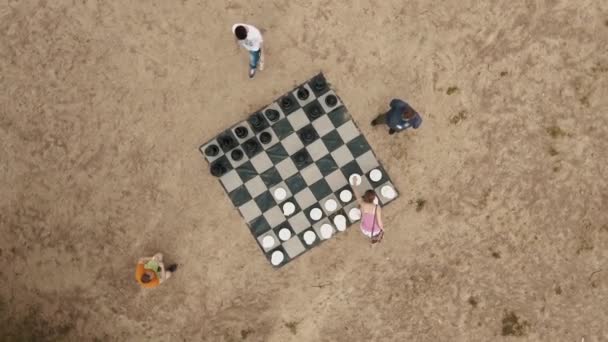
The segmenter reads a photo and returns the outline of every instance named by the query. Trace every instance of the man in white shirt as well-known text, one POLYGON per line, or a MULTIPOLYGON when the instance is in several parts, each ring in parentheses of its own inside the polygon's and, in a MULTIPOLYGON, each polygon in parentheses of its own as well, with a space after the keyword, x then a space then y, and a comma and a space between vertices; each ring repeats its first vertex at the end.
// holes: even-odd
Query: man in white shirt
POLYGON ((233 25, 232 30, 236 37, 237 43, 249 51, 250 68, 249 73, 249 77, 252 78, 255 76, 256 69, 259 65, 260 70, 263 70, 263 60, 262 49, 263 39, 259 30, 255 27, 251 25, 240 23, 233 25))

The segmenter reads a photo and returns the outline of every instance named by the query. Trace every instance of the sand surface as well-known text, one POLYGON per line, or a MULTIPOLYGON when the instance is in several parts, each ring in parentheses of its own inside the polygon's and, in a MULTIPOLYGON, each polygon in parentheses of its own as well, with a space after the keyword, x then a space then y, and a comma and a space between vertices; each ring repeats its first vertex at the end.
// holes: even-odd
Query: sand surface
POLYGON ((477 1, 305 1, 4 1, 0 1, 0 341, 521 341, 608 341, 608 2, 595 0, 477 1), (196 147, 203 142, 322 69, 401 191, 399 200, 385 209, 386 240, 374 248, 353 228, 279 270, 271 269, 216 179, 211 176, 196 147), (424 116, 422 129, 392 136, 367 124, 394 96, 407 100, 424 116), (266 42, 266 70, 249 81, 245 52, 236 50, 229 28, 240 20, 262 28, 266 42), (159 252, 181 265, 175 277, 153 290, 141 290, 133 277, 136 259, 159 252))

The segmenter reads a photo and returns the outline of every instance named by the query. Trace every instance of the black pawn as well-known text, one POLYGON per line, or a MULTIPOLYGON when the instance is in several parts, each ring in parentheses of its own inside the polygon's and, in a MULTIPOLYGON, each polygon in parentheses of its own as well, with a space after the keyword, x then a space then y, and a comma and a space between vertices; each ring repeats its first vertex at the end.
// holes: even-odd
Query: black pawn
POLYGON ((220 146, 222 146, 222 148, 227 149, 231 147, 235 143, 233 138, 230 136, 225 136, 219 139, 220 146))
POLYGON ((288 97, 285 97, 281 99, 280 103, 282 108, 289 109, 293 104, 293 103, 292 99, 288 97))
POLYGON ((248 140, 244 145, 245 148, 248 153, 248 155, 254 154, 257 149, 257 144, 255 141, 251 140, 248 140))
POLYGON ((242 159, 243 157, 243 153, 240 149, 236 149, 231 152, 231 156, 234 161, 238 161, 242 159))
POLYGON ((296 162, 296 164, 301 165, 305 164, 307 159, 307 155, 303 152, 299 152, 294 155, 294 158, 296 162))
POLYGON ((244 138, 247 136, 248 132, 247 128, 243 127, 244 126, 240 126, 235 129, 235 132, 238 138, 244 138))
POLYGON ((210 145, 206 147, 204 152, 206 156, 212 157, 217 156, 218 152, 219 154, 219 150, 218 146, 214 145, 210 145))
POLYGON ((311 108, 310 113, 311 118, 315 119, 321 116, 322 113, 321 108, 321 107, 317 105, 316 105, 311 108))
POLYGON ((299 90, 298 88, 297 95, 298 99, 302 100, 306 100, 309 96, 309 92, 306 88, 302 87, 299 90))
POLYGON ((307 129, 302 132, 302 139, 303 139, 305 143, 309 143, 313 141, 314 139, 314 133, 309 129, 307 129))
POLYGON ((220 177, 222 175, 226 172, 226 170, 225 166, 219 163, 215 163, 217 164, 213 164, 210 169, 211 174, 216 177, 220 177))
POLYGON ((256 128, 261 128, 263 124, 262 118, 257 113, 253 115, 252 114, 250 122, 256 128))
POLYGON ((331 107, 335 106, 337 103, 337 97, 333 95, 328 95, 325 99, 326 106, 327 105, 331 107))
POLYGON ((260 134, 260 141, 264 144, 268 144, 272 139, 272 138, 271 134, 267 132, 264 132, 260 134))
POLYGON ((313 83, 314 83, 314 87, 317 91, 321 91, 321 90, 325 89, 326 85, 326 84, 325 80, 321 77, 319 77, 315 79, 313 83))
POLYGON ((279 116, 279 112, 277 110, 273 109, 267 109, 265 113, 267 118, 271 121, 273 122, 277 120, 278 120, 279 116))

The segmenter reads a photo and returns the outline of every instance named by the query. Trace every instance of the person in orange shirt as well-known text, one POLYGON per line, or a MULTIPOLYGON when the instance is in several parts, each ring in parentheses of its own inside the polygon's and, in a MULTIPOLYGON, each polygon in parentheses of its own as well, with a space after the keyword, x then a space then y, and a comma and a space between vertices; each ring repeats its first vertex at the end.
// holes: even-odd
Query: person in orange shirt
POLYGON ((173 264, 166 268, 165 268, 162 260, 163 258, 162 253, 156 253, 153 257, 143 258, 139 259, 136 269, 135 277, 138 283, 144 288, 154 288, 169 278, 177 269, 177 264, 173 264))

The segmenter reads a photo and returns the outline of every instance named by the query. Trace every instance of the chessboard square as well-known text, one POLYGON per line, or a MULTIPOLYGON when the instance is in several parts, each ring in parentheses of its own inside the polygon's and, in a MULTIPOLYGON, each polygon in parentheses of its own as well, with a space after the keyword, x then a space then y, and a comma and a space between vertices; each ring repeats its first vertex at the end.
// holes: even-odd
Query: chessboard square
POLYGON ((330 112, 335 109, 343 105, 342 104, 342 103, 334 92, 330 90, 330 91, 320 97, 318 101, 320 102, 325 112, 330 112), (334 104, 329 103, 329 99, 327 98, 331 98, 336 101, 335 102, 334 104))
POLYGON ((292 213, 288 215, 284 216, 288 218, 291 217, 292 217, 296 214, 301 211, 301 209, 298 204, 295 198, 295 197, 292 196, 284 200, 279 206, 283 213, 285 212, 284 208, 285 206, 288 202, 293 204, 294 205, 294 209, 292 213))
POLYGON ((256 197, 262 193, 267 190, 267 189, 260 176, 256 176, 250 180, 246 183, 245 182, 245 186, 252 197, 256 197))
POLYGON ((220 147, 224 153, 225 153, 236 147, 239 143, 236 138, 236 137, 232 132, 231 130, 226 130, 217 137, 217 141, 220 147))
POLYGON ((298 237, 299 236, 293 236, 292 238, 282 244, 283 247, 286 252, 289 256, 291 258, 293 258, 297 256, 306 250, 304 246, 298 237))
POLYGON ((306 115, 311 122, 315 121, 326 113, 325 111, 319 102, 315 100, 304 107, 303 109, 306 114, 306 115))
POLYGON ((251 162, 254 168, 258 173, 262 173, 270 168, 273 164, 272 162, 266 153, 261 153, 256 156, 252 158, 251 157, 251 162))
POLYGON ((255 218, 261 215, 262 215, 262 213, 258 206, 256 202, 252 200, 250 200, 238 208, 238 209, 246 222, 250 222, 251 221, 255 218))
POLYGON ((276 164, 276 168, 279 173, 283 179, 286 179, 298 172, 298 171, 293 161, 289 158, 286 159, 276 164))
POLYGON ((321 179, 315 183, 310 186, 310 189, 313 194, 317 200, 320 200, 325 197, 331 194, 332 190, 329 185, 325 179, 321 179))
POLYGON ((300 106, 295 97, 292 93, 287 93, 277 101, 280 107, 286 116, 288 116, 295 111, 300 108, 300 106))
POLYGON ((343 141, 347 143, 359 135, 360 133, 352 120, 350 120, 345 123, 337 128, 337 130, 341 137, 343 141))
POLYGON ((334 171, 338 169, 338 167, 332 156, 328 154, 316 161, 316 164, 320 171, 323 176, 326 176, 334 171))
POLYGON ((254 133, 258 133, 265 129, 269 127, 270 125, 266 118, 261 111, 259 111, 250 115, 248 119, 247 120, 254 133))
POLYGON ((241 143, 247 140, 252 137, 253 137, 254 133, 249 124, 246 120, 235 125, 231 130, 234 135, 235 136, 239 143, 241 143), (245 129, 247 134, 245 135, 241 138, 237 135, 236 134, 236 129, 240 127, 241 127, 245 129))
POLYGON ((316 202, 316 198, 315 197, 309 188, 306 188, 301 191, 295 194, 294 197, 296 201, 301 209, 305 209, 307 208, 316 202))
POLYGON ((261 144, 264 150, 265 149, 266 150, 270 148, 279 142, 279 140, 272 128, 268 128, 263 131, 257 134, 257 137, 261 144), (267 133, 270 134, 271 140, 267 143, 263 144, 261 137, 263 133, 267 133))
MULTIPOLYGON (((379 164, 376 158, 371 150, 370 150, 357 157, 356 160, 364 174, 365 173, 367 173, 373 169, 379 167, 379 164)), ((384 178, 384 170, 382 170, 383 176, 384 178)))
POLYGON ((353 160, 354 158, 351 153, 348 149, 346 145, 343 145, 331 153, 331 155, 338 166, 341 167, 353 160))
POLYGON ((311 226, 311 224, 307 217, 305 215, 302 211, 288 219, 288 221, 292 228, 295 233, 298 234, 311 226))
POLYGON ((241 147, 236 147, 236 148, 226 154, 228 160, 233 167, 237 167, 245 163, 248 159, 244 153, 241 147), (240 159, 235 161, 234 157, 240 157, 240 159))
POLYGON ((320 244, 321 240, 315 231, 313 227, 302 232, 297 235, 300 239, 304 246, 308 249, 310 249, 320 244), (314 234, 315 238, 315 240, 311 242, 313 243, 308 244, 305 239, 304 237, 307 233, 308 231, 312 232, 314 234))
POLYGON ((264 115, 267 121, 272 125, 285 118, 285 115, 279 105, 275 102, 271 104, 263 110, 264 115), (274 121, 270 119, 270 114, 272 110, 276 110, 279 114, 278 119, 274 120, 274 121))
POLYGON ((243 184, 243 183, 236 170, 231 170, 220 177, 220 180, 223 185, 225 189, 228 193, 232 191, 243 184))
POLYGON ((347 112, 346 107, 342 106, 328 113, 328 116, 334 127, 338 127, 340 126, 351 119, 351 115, 347 112))
MULTIPOLYGON (((347 180, 350 179, 350 175, 356 174, 360 176, 364 175, 364 173, 361 169, 358 164, 355 160, 354 160, 341 167, 341 169, 343 173, 347 180)), ((362 177, 362 180, 366 178, 362 177)))
POLYGON ((298 131, 297 133, 304 146, 306 146, 319 139, 319 135, 311 124, 309 124, 298 131))
POLYGON ((369 181, 366 177, 362 177, 361 180, 361 184, 360 184, 357 186, 353 187, 353 189, 359 197, 362 197, 367 190, 373 189, 373 186, 371 185, 369 181))
POLYGON ((216 139, 213 139, 213 140, 199 147, 199 150, 204 157, 208 162, 211 162, 219 158, 224 155, 223 151, 220 149, 219 144, 218 144, 216 139), (213 145, 214 145, 218 152, 215 156, 208 156, 205 152, 206 149, 213 145))
POLYGON ((297 173, 289 178, 285 181, 288 187, 292 194, 296 194, 308 186, 307 185, 304 179, 301 175, 301 174, 297 173))
POLYGON ((276 247, 280 244, 280 241, 277 236, 273 230, 271 230, 257 237, 258 242, 264 251, 267 251, 272 249, 276 247), (263 245, 263 241, 266 236, 268 236, 272 237, 274 241, 273 245, 267 248, 266 249, 263 245))
POLYGON ((375 167, 370 168, 368 172, 367 173, 367 178, 368 178, 370 182, 374 187, 384 183, 390 180, 387 173, 384 168, 380 165, 373 166, 375 167), (372 170, 376 170, 380 171, 380 174, 381 178, 374 182, 371 178, 371 174, 372 170))
POLYGON ((228 160, 228 159, 225 155, 210 163, 210 172, 212 172, 212 175, 217 176, 215 177, 220 177, 228 172, 233 169, 233 167, 228 160), (217 175, 213 174, 213 169, 217 167, 220 171, 217 175))
POLYGON ((289 155, 280 142, 279 142, 266 150, 266 152, 273 164, 276 164, 286 159, 289 155))
POLYGON ((361 134, 346 144, 349 149, 354 157, 356 158, 365 153, 371 150, 371 148, 363 135, 361 134))
POLYGON ((346 204, 351 203, 356 200, 354 191, 350 185, 346 185, 334 192, 334 195, 339 199, 342 206, 344 207, 346 204), (341 194, 344 190, 348 190, 351 194, 352 195, 351 198, 347 201, 346 202, 341 199, 343 198, 340 198, 340 192, 341 194))
POLYGON ((244 183, 248 181, 257 175, 258 175, 257 171, 255 169, 252 164, 248 161, 235 169, 243 182, 244 183))
POLYGON ((344 186, 348 184, 348 182, 341 170, 337 169, 337 170, 326 176, 325 175, 325 179, 329 185, 332 190, 332 191, 336 191, 344 186))
POLYGON ((331 131, 335 128, 331 121, 327 115, 323 115, 316 120, 312 122, 313 127, 315 128, 319 135, 320 136, 322 137, 331 131))
POLYGON ((335 130, 333 130, 321 138, 328 150, 329 151, 331 152, 335 150, 344 144, 344 143, 338 132, 335 130))
POLYGON ((310 121, 306 115, 306 114, 303 109, 299 109, 287 117, 287 119, 291 125, 292 128, 297 131, 298 130, 310 123, 310 121))
POLYGON ((330 90, 329 86, 323 74, 321 73, 320 73, 314 77, 308 83, 316 96, 318 97, 330 90))
POLYGON ((322 140, 318 139, 306 147, 306 148, 310 155, 313 161, 317 161, 318 160, 324 156, 328 155, 329 152, 326 147, 322 140))
POLYGON ((252 198, 251 196, 244 185, 242 185, 237 188, 231 192, 229 193, 229 197, 235 207, 239 207, 243 205, 247 202, 251 200, 252 198))
POLYGON ((329 195, 319 201, 320 204, 322 209, 328 217, 329 216, 334 215, 341 209, 342 205, 342 204, 333 193, 330 193, 329 195), (335 209, 331 211, 326 208, 326 203, 330 200, 334 201, 336 205, 335 209))
POLYGON ((314 94, 314 93, 308 84, 303 84, 303 85, 297 88, 292 92, 294 96, 297 100, 300 105, 300 106, 304 106, 312 101, 313 101, 317 98, 314 94), (301 96, 306 96, 305 98, 301 98, 301 96))
POLYGON ((284 201, 292 196, 292 194, 285 182, 280 182, 280 183, 270 188, 269 190, 275 199, 276 203, 280 203, 284 201), (284 198, 281 200, 277 199, 275 195, 275 191, 279 188, 281 188, 286 191, 284 192, 286 193, 285 198, 284 198))
POLYGON ((295 131, 287 118, 285 118, 280 120, 275 124, 274 124, 272 128, 279 139, 283 139, 288 136, 295 131))
POLYGON ((383 185, 378 186, 374 189, 376 193, 381 205, 383 206, 387 204, 395 199, 399 196, 399 194, 393 183, 390 181, 388 181, 382 184, 383 185), (395 197, 391 198, 388 198, 383 196, 381 191, 384 186, 388 186, 392 187, 395 192, 395 197))
POLYGON ((321 227, 327 224, 331 226, 333 231, 332 238, 336 231, 335 227, 333 223, 328 219, 330 218, 323 218, 323 219, 317 222, 313 225, 313 228, 317 235, 320 240, 324 240, 321 233, 321 227))
POLYGON ((292 155, 291 158, 295 165, 298 170, 301 170, 313 163, 312 158, 306 149, 303 148, 297 152, 292 155))
POLYGON ((253 156, 254 156, 263 151, 263 149, 260 143, 256 137, 253 137, 248 140, 242 144, 242 148, 245 153, 250 160, 253 156))
POLYGON ((322 178, 322 174, 318 168, 315 164, 311 164, 311 165, 302 170, 300 173, 306 182, 307 185, 310 185, 316 182, 322 178))
POLYGON ((275 206, 266 211, 263 215, 271 227, 275 227, 280 224, 280 223, 285 221, 285 217, 282 212, 282 211, 279 206, 275 206))
POLYGON ((350 224, 354 224, 354 223, 359 221, 361 219, 355 219, 351 218, 349 214, 352 209, 360 207, 359 206, 359 204, 355 201, 344 206, 344 209, 343 209, 346 215, 347 220, 350 224))
POLYGON ((265 185, 269 188, 281 182, 282 180, 281 176, 278 172, 275 167, 272 167, 260 175, 265 185))
POLYGON ((281 230, 286 229, 289 231, 292 236, 296 234, 288 221, 284 221, 272 228, 273 231, 276 236, 279 236, 281 230))
POLYGON ((256 238, 261 235, 271 230, 270 226, 264 217, 265 216, 260 216, 256 218, 249 222, 250 231, 256 238))
POLYGON ((304 147, 298 135, 299 134, 293 133, 281 141, 281 143, 289 155, 293 155, 296 152, 304 147))
POLYGON ((267 211, 271 208, 276 206, 276 203, 273 197, 270 193, 269 191, 265 191, 254 199, 260 209, 263 213, 267 211))

